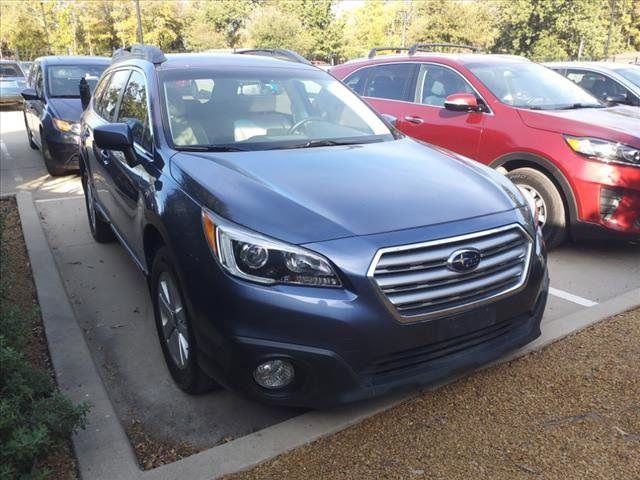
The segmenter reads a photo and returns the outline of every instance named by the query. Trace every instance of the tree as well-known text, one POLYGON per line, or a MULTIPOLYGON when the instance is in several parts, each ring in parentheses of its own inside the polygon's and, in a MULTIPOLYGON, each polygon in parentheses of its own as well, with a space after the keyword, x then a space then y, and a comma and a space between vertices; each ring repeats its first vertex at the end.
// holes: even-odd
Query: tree
POLYGON ((228 0, 206 1, 197 0, 191 3, 185 24, 185 42, 188 49, 193 50, 204 50, 214 48, 235 48, 240 45, 241 33, 250 14, 260 2, 259 0, 228 0))
POLYGON ((307 53, 312 46, 313 40, 309 34, 305 30, 302 23, 296 16, 281 10, 274 6, 263 6, 256 9, 247 22, 246 31, 246 37, 248 42, 252 47, 259 48, 272 48, 276 47, 292 49, 303 54, 307 53))

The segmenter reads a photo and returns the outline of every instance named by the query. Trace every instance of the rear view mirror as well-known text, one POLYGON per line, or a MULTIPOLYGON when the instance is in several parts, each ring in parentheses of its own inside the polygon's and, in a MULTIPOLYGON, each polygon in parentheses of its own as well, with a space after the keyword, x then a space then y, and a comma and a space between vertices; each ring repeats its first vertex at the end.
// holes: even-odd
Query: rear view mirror
POLYGON ((24 88, 26 89, 22 90, 21 94, 24 99, 25 100, 30 101, 36 100, 40 99, 35 89, 31 88, 24 88))
POLYGON ((476 96, 472 94, 466 93, 458 93, 447 96, 445 100, 444 107, 448 110, 460 112, 476 112, 480 110, 476 96))

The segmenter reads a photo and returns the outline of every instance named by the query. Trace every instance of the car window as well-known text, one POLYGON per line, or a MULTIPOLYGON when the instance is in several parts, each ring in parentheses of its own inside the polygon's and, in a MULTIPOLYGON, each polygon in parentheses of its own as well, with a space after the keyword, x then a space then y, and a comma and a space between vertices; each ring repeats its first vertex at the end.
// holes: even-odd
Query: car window
POLYGON ((81 78, 85 78, 89 86, 91 91, 93 91, 99 79, 107 65, 87 65, 75 64, 73 65, 49 65, 47 69, 47 79, 49 96, 55 98, 79 98, 79 83, 81 78))
POLYGON ((121 101, 118 116, 118 122, 127 123, 132 130, 134 141, 147 150, 151 152, 152 141, 147 104, 146 84, 144 76, 141 72, 134 70, 131 74, 121 101))
POLYGON ((102 101, 103 94, 110 80, 111 74, 107 74, 101 78, 92 95, 93 107, 94 111, 100 115, 102 115, 103 104, 102 101))
POLYGON ((364 93, 365 82, 369 72, 373 69, 371 67, 358 70, 345 78, 344 83, 355 92, 361 95, 364 93))
POLYGON ((372 66, 364 92, 364 96, 378 98, 396 100, 407 100, 410 87, 411 79, 414 68, 414 64, 408 63, 395 63, 395 64, 372 66))
POLYGON ((315 140, 360 143, 393 139, 392 133, 370 108, 350 90, 327 73, 302 70, 292 73, 287 70, 259 73, 191 69, 191 70, 161 72, 161 76, 166 130, 175 146, 212 146, 249 150, 302 147, 315 140), (212 85, 212 90, 207 101, 203 102, 194 97, 194 85, 212 85))
POLYGON ((112 75, 108 85, 102 95, 100 102, 100 108, 98 113, 105 119, 111 122, 115 121, 115 115, 119 100, 126 84, 128 78, 131 72, 130 70, 119 70, 112 74, 112 75))
POLYGON ((421 64, 418 78, 418 86, 416 93, 415 102, 426 105, 444 107, 445 99, 450 95, 458 93, 468 93, 475 94, 474 90, 462 76, 449 68, 438 65, 430 64, 421 64))
POLYGON ((600 100, 604 100, 608 97, 618 96, 622 95, 626 97, 628 93, 627 89, 609 77, 597 72, 574 69, 569 69, 566 76, 575 83, 589 92, 600 100))
POLYGON ((23 74, 20 68, 17 64, 4 63, 0 65, 0 78, 13 77, 23 77, 23 74))
POLYGON ((34 87, 38 96, 42 98, 43 96, 43 85, 42 68, 39 64, 36 68, 34 84, 34 87))
POLYGON ((481 82, 485 85, 500 102, 516 107, 538 110, 550 110, 572 108, 595 108, 604 106, 596 98, 565 77, 539 64, 528 62, 503 63, 480 61, 466 64, 466 68, 481 82))

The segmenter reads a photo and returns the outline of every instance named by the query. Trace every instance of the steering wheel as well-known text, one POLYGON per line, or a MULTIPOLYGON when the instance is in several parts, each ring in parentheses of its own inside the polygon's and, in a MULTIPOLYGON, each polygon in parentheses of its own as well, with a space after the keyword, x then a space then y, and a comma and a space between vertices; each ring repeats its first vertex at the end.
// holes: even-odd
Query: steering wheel
POLYGON ((320 118, 316 117, 307 117, 297 122, 292 126, 288 130, 287 134, 291 135, 293 134, 303 126, 310 122, 315 121, 321 120, 320 118))

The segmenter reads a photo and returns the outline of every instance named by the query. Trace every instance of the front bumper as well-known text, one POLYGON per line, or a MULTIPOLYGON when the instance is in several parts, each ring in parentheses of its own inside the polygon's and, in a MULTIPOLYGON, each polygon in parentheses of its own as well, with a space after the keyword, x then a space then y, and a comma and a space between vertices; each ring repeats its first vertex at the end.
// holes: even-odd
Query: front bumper
MULTIPOLYGON (((463 224, 443 225, 387 234, 342 239, 307 246, 331 259, 342 268, 344 289, 256 285, 230 277, 218 269, 206 269, 209 279, 194 274, 185 277, 196 334, 198 360, 202 368, 220 383, 265 403, 322 408, 435 382, 494 360, 506 352, 524 345, 538 336, 548 288, 546 260, 539 238, 532 254, 525 286, 516 293, 465 312, 415 323, 399 323, 378 296, 365 273, 376 250, 380 247, 483 230, 513 222, 513 212, 494 216, 495 225, 487 225, 487 218, 474 219, 463 224), (296 380, 289 387, 275 391, 259 387, 252 378, 252 372, 260 363, 273 358, 289 359, 296 369, 296 380)), ((202 270, 201 263, 192 268, 202 270)))
POLYGON ((581 224, 575 229, 579 236, 640 239, 640 168, 632 166, 588 160, 580 157, 581 165, 573 179, 576 198, 578 205, 578 220, 581 224))
POLYGON ((47 147, 52 158, 55 163, 69 170, 74 170, 79 168, 79 136, 69 132, 61 132, 50 125, 45 131, 47 147))

